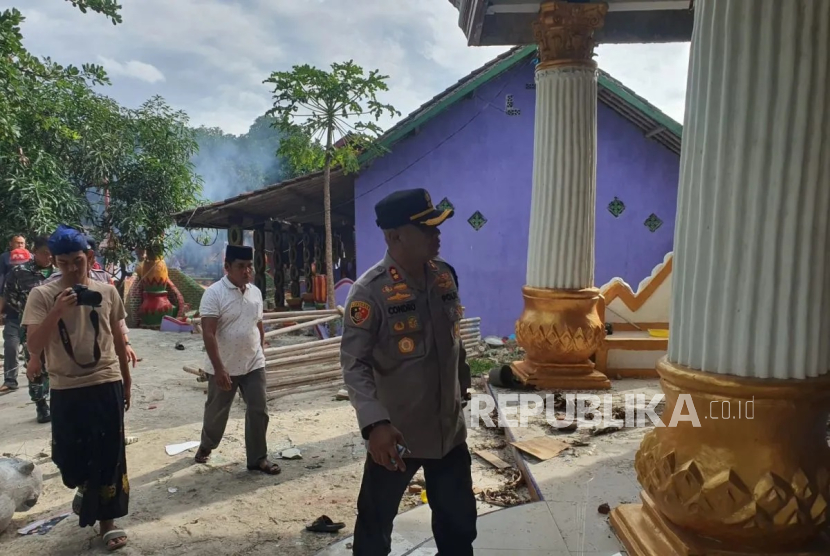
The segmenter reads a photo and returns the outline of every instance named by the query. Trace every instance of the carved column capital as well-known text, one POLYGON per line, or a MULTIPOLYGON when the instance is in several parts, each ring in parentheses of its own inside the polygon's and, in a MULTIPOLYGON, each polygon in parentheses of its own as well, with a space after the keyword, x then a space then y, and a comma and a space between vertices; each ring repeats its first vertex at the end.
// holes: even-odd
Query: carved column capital
POLYGON ((593 59, 595 43, 594 32, 603 27, 608 7, 606 3, 572 3, 557 0, 541 4, 539 17, 533 24, 534 35, 539 48, 540 61, 537 70, 566 66, 579 66, 596 67, 596 63, 593 59))

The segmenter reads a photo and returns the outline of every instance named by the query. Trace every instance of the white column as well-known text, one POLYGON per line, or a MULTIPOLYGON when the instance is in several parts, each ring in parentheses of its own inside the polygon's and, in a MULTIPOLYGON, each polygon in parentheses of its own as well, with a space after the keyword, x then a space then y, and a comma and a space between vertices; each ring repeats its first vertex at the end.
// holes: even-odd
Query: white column
POLYGON ((536 74, 536 96, 533 181, 526 282, 528 286, 539 288, 578 289, 593 287, 596 172, 595 156, 596 148, 597 74, 594 68, 582 66, 539 69, 536 74))
POLYGON ((674 251, 673 300, 668 358, 671 362, 710 372, 760 378, 799 379, 827 374, 830 363, 830 0, 697 0, 690 64, 674 251))

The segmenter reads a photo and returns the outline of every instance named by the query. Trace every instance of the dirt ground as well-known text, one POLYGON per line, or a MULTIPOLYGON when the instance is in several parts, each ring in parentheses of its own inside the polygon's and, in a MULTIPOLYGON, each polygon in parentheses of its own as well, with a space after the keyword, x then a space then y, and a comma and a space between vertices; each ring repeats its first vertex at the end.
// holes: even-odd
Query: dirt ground
MULTIPOLYGON (((336 388, 275 399, 270 402, 269 449, 273 454, 292 446, 302 451, 302 460, 279 460, 283 473, 275 477, 246 471, 244 459, 244 406, 240 400, 235 403, 222 445, 214 452, 209 465, 194 465, 194 450, 169 457, 164 446, 199 439, 206 386, 182 371, 183 364, 203 360, 202 340, 197 336, 134 330, 129 337, 142 360, 133 373, 133 406, 126 416, 127 436, 134 439, 126 448, 131 487, 130 515, 118 522, 129 534, 129 545, 118 553, 125 555, 172 555, 196 553, 215 555, 310 555, 352 531, 365 451, 349 401, 335 401, 336 388), (305 525, 324 513, 347 527, 337 535, 305 532, 305 525), (176 342, 182 342, 184 350, 175 349, 176 342)), ((30 459, 40 466, 44 475, 43 493, 37 505, 27 513, 18 513, 9 529, 0 536, 0 553, 66 555, 106 553, 93 528, 79 529, 76 516, 70 516, 45 535, 21 536, 16 530, 34 521, 69 511, 73 492, 63 486, 58 471, 49 458, 50 426, 36 424, 34 407, 24 388, 0 398, 0 454, 30 459)), ((473 457, 473 473, 476 490, 501 489, 516 478, 515 471, 499 472, 479 458, 473 457)), ((470 449, 489 449, 512 464, 512 456, 497 432, 482 428, 470 430, 470 449)), ((421 504, 419 495, 406 495, 401 510, 421 504)), ((527 501, 527 491, 522 486, 507 497, 527 501)), ((480 512, 493 508, 481 501, 480 512)))

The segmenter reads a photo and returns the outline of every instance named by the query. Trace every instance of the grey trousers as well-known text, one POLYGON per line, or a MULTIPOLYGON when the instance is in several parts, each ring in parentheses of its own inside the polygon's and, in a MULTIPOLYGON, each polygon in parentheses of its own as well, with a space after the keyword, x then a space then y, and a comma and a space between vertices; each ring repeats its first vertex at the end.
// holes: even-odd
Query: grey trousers
POLYGON ((3 384, 11 388, 18 388, 19 361, 18 360, 20 344, 20 318, 5 316, 5 326, 3 331, 4 349, 4 379, 3 384))
POLYGON ((258 467, 263 460, 267 458, 267 447, 266 436, 269 419, 266 396, 266 377, 264 368, 259 368, 245 375, 231 377, 232 387, 230 391, 223 391, 217 386, 214 375, 208 375, 208 392, 204 415, 201 445, 204 449, 213 450, 218 447, 224 434, 229 414, 237 389, 239 390, 246 404, 245 429, 245 439, 247 463, 248 468, 258 467))

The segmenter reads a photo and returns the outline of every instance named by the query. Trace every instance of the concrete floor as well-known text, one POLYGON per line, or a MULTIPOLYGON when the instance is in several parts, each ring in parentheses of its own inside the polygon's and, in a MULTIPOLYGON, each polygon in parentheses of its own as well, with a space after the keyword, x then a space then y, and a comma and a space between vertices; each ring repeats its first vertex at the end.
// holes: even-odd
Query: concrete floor
MULTIPOLYGON (((480 516, 478 520, 478 537, 474 545, 476 556, 619 556, 625 554, 612 534, 598 531, 585 521, 585 508, 568 503, 550 502, 536 502, 493 512, 480 516), (568 516, 573 511, 574 517, 567 517, 563 522, 568 528, 577 527, 572 531, 564 529, 555 515, 568 516)), ((430 531, 430 508, 425 505, 399 515, 395 523, 391 556, 434 556, 437 550, 430 531)), ((351 556, 352 537, 340 541, 317 554, 317 556, 351 556)))
MULTIPOLYGON (((572 433, 553 432, 540 418, 530 421, 526 427, 507 427, 504 434, 509 442, 546 435, 560 438, 567 442, 578 439, 588 445, 571 448, 546 462, 524 455, 522 465, 530 476, 529 484, 542 501, 501 510, 478 516, 478 537, 474 545, 476 556, 621 556, 626 554, 608 523, 608 516, 598 512, 599 505, 606 503, 612 508, 623 503, 638 502, 640 490, 633 466, 634 456, 644 434, 652 427, 627 429, 602 436, 591 436, 588 431, 589 425, 580 422, 580 428, 572 433)), ((396 517, 391 556, 433 556, 436 552, 430 526, 430 511, 428 506, 421 506, 396 517)), ((657 380, 632 380, 614 380, 611 393, 617 406, 627 394, 645 394, 646 399, 661 391, 657 380)), ((351 537, 330 546, 316 556, 351 556, 351 537)), ((502 391, 493 387, 493 395, 502 391)))

